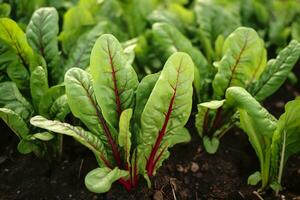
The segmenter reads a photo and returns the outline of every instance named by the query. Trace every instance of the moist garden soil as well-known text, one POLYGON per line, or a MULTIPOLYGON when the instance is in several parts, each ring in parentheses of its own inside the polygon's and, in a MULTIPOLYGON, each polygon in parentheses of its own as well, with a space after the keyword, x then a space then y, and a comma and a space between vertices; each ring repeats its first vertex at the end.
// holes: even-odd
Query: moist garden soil
MULTIPOLYGON (((300 156, 294 156, 288 161, 283 180, 284 189, 279 197, 275 197, 271 190, 259 195, 255 192, 256 188, 247 185, 247 177, 260 168, 257 158, 244 133, 238 129, 228 132, 223 138, 218 152, 214 155, 209 155, 203 150, 199 136, 193 126, 193 118, 187 123, 193 138, 189 144, 180 144, 171 149, 171 156, 158 171, 156 176, 152 180, 152 189, 148 188, 144 180, 140 178, 139 187, 129 193, 116 182, 108 193, 101 195, 97 195, 90 192, 84 187, 84 177, 91 170, 97 167, 93 154, 85 148, 72 140, 65 136, 64 153, 62 160, 56 163, 50 163, 44 160, 38 159, 31 155, 21 155, 16 151, 17 139, 1 121, 0 128, 0 200, 107 200, 146 200, 150 199, 159 200, 179 200, 183 199, 208 200, 226 199, 231 200, 274 200, 278 199, 295 200, 300 200, 300 156)), ((300 87, 299 83, 293 86, 287 82, 281 87, 279 91, 266 101, 265 107, 277 117, 283 112, 283 104, 299 95, 300 87)), ((300 78, 300 65, 295 70, 296 75, 300 78)))

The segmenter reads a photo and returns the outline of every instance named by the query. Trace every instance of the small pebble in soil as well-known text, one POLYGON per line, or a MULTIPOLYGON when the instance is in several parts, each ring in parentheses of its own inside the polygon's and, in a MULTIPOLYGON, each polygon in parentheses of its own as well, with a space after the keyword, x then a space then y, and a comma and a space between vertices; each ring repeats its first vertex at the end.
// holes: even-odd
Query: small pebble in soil
POLYGON ((195 174, 195 177, 200 178, 204 177, 202 176, 204 175, 200 172, 199 172, 195 174))
POLYGON ((209 166, 208 163, 204 163, 201 167, 201 171, 205 171, 204 172, 209 170, 209 166))
POLYGON ((198 171, 199 169, 199 165, 197 163, 193 162, 191 162, 191 171, 194 173, 198 171))
POLYGON ((177 164, 176 167, 177 171, 183 173, 187 173, 189 169, 189 166, 184 167, 183 165, 177 164))
POLYGON ((153 200, 163 200, 163 195, 161 191, 157 190, 157 192, 156 190, 153 196, 153 200))

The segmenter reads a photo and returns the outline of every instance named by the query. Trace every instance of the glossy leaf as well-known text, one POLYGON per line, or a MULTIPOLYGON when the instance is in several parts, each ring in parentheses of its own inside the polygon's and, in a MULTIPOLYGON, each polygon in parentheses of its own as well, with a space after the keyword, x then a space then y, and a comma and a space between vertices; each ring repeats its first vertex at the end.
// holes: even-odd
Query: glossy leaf
POLYGON ((48 81, 47 72, 42 66, 38 66, 31 72, 30 81, 30 88, 32 100, 34 105, 36 109, 38 109, 40 101, 40 100, 44 95, 47 91, 49 87, 48 85, 48 81))
POLYGON ((74 137, 75 139, 85 146, 91 150, 100 158, 102 166, 105 166, 107 157, 105 149, 100 139, 93 134, 87 131, 86 131, 80 127, 73 126, 69 124, 60 122, 58 121, 47 120, 47 119, 41 116, 36 116, 32 118, 31 117, 30 123, 33 125, 53 132, 62 134, 74 137))
POLYGON ((10 128, 20 139, 25 138, 27 138, 29 133, 29 130, 26 123, 25 122, 22 118, 22 117, 12 110, 4 108, 0 108, 0 117, 10 128))
POLYGON ((279 117, 277 128, 274 134, 271 147, 272 151, 271 161, 271 173, 272 179, 280 185, 283 173, 283 170, 286 162, 290 156, 299 152, 300 152, 300 114, 299 116, 300 108, 300 100, 295 100, 288 102, 285 106, 285 113, 279 117))
POLYGON ((111 125, 116 129, 118 129, 118 122, 122 111, 133 106, 134 101, 134 92, 137 88, 138 82, 137 76, 132 66, 127 61, 121 45, 117 39, 113 36, 108 34, 104 34, 97 40, 93 48, 91 55, 90 62, 90 66, 91 74, 93 78, 94 89, 98 104, 99 104, 102 110, 103 115, 107 122, 111 125))
POLYGON ((269 61, 266 69, 262 74, 260 78, 254 86, 254 88, 251 92, 255 97, 257 100, 261 101, 272 94, 283 84, 286 79, 294 66, 298 60, 300 55, 300 45, 297 41, 293 40, 290 44, 279 53, 275 60, 273 59, 269 61))
POLYGON ((33 109, 31 105, 22 95, 14 82, 2 82, 4 83, 0 83, 0 95, 1 93, 0 100, 0 106, 11 110, 18 114, 22 119, 26 120, 30 117, 31 117, 33 113, 33 109))
POLYGON ((89 66, 90 56, 93 46, 94 45, 97 38, 101 35, 105 33, 111 32, 119 36, 120 36, 118 27, 113 24, 106 21, 103 21, 99 23, 92 29, 78 38, 76 44, 71 52, 70 51, 69 57, 64 67, 64 71, 66 71, 71 68, 76 67, 84 69, 88 67, 89 66))
POLYGON ((1 45, 0 46, 4 46, 5 51, 1 52, 4 57, 3 53, 5 53, 6 59, 7 64, 8 62, 7 72, 9 77, 14 81, 15 81, 20 89, 24 89, 28 88, 29 73, 28 72, 30 64, 30 60, 32 59, 33 53, 32 49, 31 49, 26 40, 26 36, 22 30, 17 24, 17 23, 10 19, 6 18, 0 18, 0 40, 1 45))
POLYGON ((79 118, 88 128, 92 133, 100 139, 106 146, 109 153, 109 149, 107 136, 115 138, 117 137, 115 132, 112 132, 113 129, 108 126, 102 115, 102 112, 96 100, 92 84, 92 80, 90 74, 81 69, 77 68, 72 68, 65 74, 65 78, 66 92, 69 106, 74 116, 79 118))
POLYGON ((119 124, 119 129, 118 142, 119 146, 124 148, 125 154, 125 156, 127 163, 130 163, 130 159, 131 141, 131 132, 130 127, 131 123, 130 122, 132 115, 132 109, 126 109, 128 110, 124 110, 121 114, 119 124))
POLYGON ((163 53, 164 62, 172 53, 180 51, 185 52, 189 54, 192 58, 194 62, 195 66, 195 71, 194 69, 195 75, 195 85, 196 91, 202 94, 206 94, 207 89, 208 91, 207 83, 212 77, 212 70, 211 66, 209 66, 207 61, 200 51, 192 45, 192 43, 179 31, 174 27, 168 24, 164 23, 157 23, 152 26, 154 43, 160 54, 163 53))
POLYGON ((54 79, 58 81, 61 71, 60 62, 58 46, 58 41, 57 37, 59 30, 58 18, 58 14, 55 8, 51 7, 45 7, 39 9, 34 12, 30 21, 27 27, 26 36, 31 47, 44 58, 49 68, 49 72, 54 79))
POLYGON ((217 99, 224 97, 226 89, 231 86, 235 86, 246 87, 252 82, 258 79, 265 68, 266 64, 266 52, 263 41, 262 41, 254 30, 250 28, 240 27, 228 36, 224 43, 223 48, 223 55, 222 60, 214 64, 218 70, 213 81, 213 87, 215 95, 217 99))
MULTIPOLYGON (((158 161, 162 162, 163 159, 159 161, 159 154, 164 152, 169 144, 168 143, 164 136, 173 135, 177 128, 183 127, 187 121, 191 110, 192 102, 192 96, 193 90, 192 85, 194 70, 194 66, 190 57, 184 53, 179 52, 174 54, 169 58, 164 67, 157 82, 156 83, 146 104, 141 117, 141 134, 140 138, 143 140, 140 145, 140 148, 144 155, 147 159, 147 163, 146 167, 148 175, 150 176, 155 172, 156 162, 158 161), (164 101, 160 100, 164 99, 164 101)), ((145 162, 144 158, 140 158, 141 162, 145 162)))
MULTIPOLYGON (((142 79, 136 91, 136 100, 135 105, 134 114, 135 124, 136 122, 139 128, 140 126, 140 122, 142 113, 150 95, 160 75, 160 73, 154 73, 156 74, 152 74, 148 75, 142 79)), ((137 132, 139 131, 135 130, 133 130, 137 132)))
POLYGON ((112 169, 106 167, 102 168, 97 168, 89 172, 85 178, 85 184, 89 191, 96 193, 104 193, 109 191, 112 185, 112 183, 116 181, 121 178, 125 177, 129 175, 127 171, 121 170, 117 168, 112 169))
POLYGON ((55 119, 62 120, 65 118, 60 114, 64 113, 65 116, 68 112, 67 113, 68 106, 66 103, 66 98, 64 102, 62 100, 64 99, 60 99, 65 93, 65 87, 62 85, 57 85, 48 89, 45 93, 40 100, 39 107, 39 114, 50 119, 55 119), (58 101, 60 102, 57 108, 57 105, 58 101), (61 117, 57 118, 58 114, 61 117))

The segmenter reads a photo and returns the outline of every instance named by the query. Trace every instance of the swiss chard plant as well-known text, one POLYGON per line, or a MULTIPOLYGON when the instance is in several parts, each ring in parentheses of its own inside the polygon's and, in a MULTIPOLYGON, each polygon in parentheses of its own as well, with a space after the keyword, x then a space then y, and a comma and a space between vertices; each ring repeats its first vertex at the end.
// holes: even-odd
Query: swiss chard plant
POLYGON ((189 117, 191 110, 193 89, 192 84, 194 77, 194 65, 190 57, 185 53, 175 53, 168 59, 160 73, 148 75, 139 82, 136 74, 118 40, 113 35, 103 34, 96 42, 93 48, 90 59, 90 73, 78 68, 71 68, 65 75, 65 83, 67 99, 73 115, 81 120, 85 128, 75 126, 55 120, 49 120, 41 116, 36 116, 31 119, 32 125, 54 132, 71 136, 91 150, 95 154, 99 167, 88 173, 85 179, 85 183, 90 192, 103 193, 109 190, 113 182, 117 181, 129 190, 137 185, 138 175, 143 175, 150 185, 149 178, 153 176, 164 160, 169 157, 168 148, 178 143, 190 141, 190 135, 184 127, 189 117))
POLYGON ((194 78, 194 87, 196 96, 198 103, 198 112, 196 116, 196 126, 200 135, 203 139, 205 149, 210 153, 215 153, 218 148, 220 138, 229 130, 234 126, 237 120, 234 110, 226 105, 225 99, 225 92, 228 87, 235 86, 245 87, 257 100, 262 101, 276 91, 284 82, 289 75, 293 67, 298 60, 300 53, 300 44, 294 40, 277 55, 276 59, 271 59, 267 62, 267 55, 264 42, 253 29, 245 27, 240 27, 235 30, 225 38, 221 31, 219 36, 214 36, 215 40, 211 39, 213 36, 209 31, 200 27, 199 31, 202 32, 202 41, 206 41, 207 45, 204 56, 196 46, 175 27, 166 23, 155 23, 152 27, 152 34, 153 44, 163 60, 176 51, 182 51, 188 53, 195 63, 194 78))
POLYGON ((61 63, 58 48, 57 33, 58 35, 58 16, 57 11, 53 8, 41 8, 34 13, 28 25, 25 34, 16 22, 8 18, 0 18, 0 25, 1 68, 0 99, 0 116, 19 138, 20 142, 17 149, 24 154, 33 152, 38 156, 42 156, 46 154, 51 154, 56 157, 61 155, 61 146, 62 140, 61 136, 55 136, 48 132, 42 132, 29 124, 29 119, 37 113, 50 118, 63 120, 69 112, 63 85, 50 86, 58 79, 61 63), (52 142, 45 142, 50 140, 52 142))
POLYGON ((265 189, 266 187, 270 187, 275 190, 277 194, 282 189, 281 182, 285 164, 290 156, 300 152, 300 99, 298 98, 285 104, 285 111, 278 120, 273 116, 263 107, 260 104, 253 96, 243 88, 239 87, 229 87, 226 92, 226 101, 228 105, 237 108, 240 122, 240 126, 247 134, 250 142, 255 151, 260 163, 260 170, 251 175, 248 180, 248 184, 255 185, 261 182, 261 189, 265 189))
MULTIPOLYGON (((226 89, 232 86, 239 86, 244 88, 250 92, 258 101, 262 101, 276 91, 285 81, 299 57, 300 53, 300 44, 296 41, 291 41, 289 45, 281 51, 275 59, 272 59, 267 62, 267 57, 264 43, 253 29, 241 27, 237 29, 226 38, 220 49, 220 60, 214 62, 215 71, 212 79, 206 80, 211 81, 212 90, 212 94, 203 93, 204 89, 200 89, 208 83, 202 82, 206 78, 201 78, 201 81, 194 81, 199 84, 200 92, 204 98, 199 101, 203 103, 198 104, 198 112, 196 116, 196 126, 200 135, 203 139, 204 145, 206 149, 209 153, 215 153, 219 145, 219 140, 235 123, 236 119, 235 111, 231 109, 224 100, 226 89)), ((200 73, 199 77, 209 77, 209 75, 203 75, 200 73)))

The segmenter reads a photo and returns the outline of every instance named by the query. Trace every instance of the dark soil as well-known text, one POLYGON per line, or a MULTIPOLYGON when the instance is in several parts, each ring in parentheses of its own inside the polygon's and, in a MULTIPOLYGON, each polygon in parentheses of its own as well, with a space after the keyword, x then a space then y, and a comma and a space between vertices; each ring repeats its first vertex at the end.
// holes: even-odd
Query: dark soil
MULTIPOLYGON (((66 200, 70 199, 79 200, 136 200, 145 200, 149 199, 160 200, 186 199, 201 200, 215 200, 219 199, 238 200, 273 200, 277 199, 300 200, 300 156, 293 156, 287 164, 283 180, 284 189, 280 197, 275 197, 271 191, 260 196, 254 192, 258 188, 247 186, 247 179, 249 175, 259 169, 259 164, 252 148, 248 142, 246 135, 239 130, 233 130, 223 137, 219 151, 214 155, 209 155, 202 150, 200 139, 193 128, 189 129, 192 134, 192 143, 177 145, 171 151, 171 156, 158 171, 157 175, 152 180, 152 189, 148 189, 144 180, 140 178, 140 186, 129 193, 117 183, 113 185, 111 191, 103 195, 96 195, 86 190, 84 184, 84 177, 88 171, 98 167, 93 154, 70 138, 65 139, 64 157, 60 163, 50 164, 44 160, 38 159, 31 155, 21 155, 16 151, 17 139, 2 122, 0 125, 0 200, 66 200)), ((287 82, 273 97, 268 99, 265 105, 270 112, 277 116, 283 112, 283 104, 299 95, 300 83, 293 87, 287 82)), ((300 71, 295 71, 299 78, 300 71)), ((299 66, 296 70, 300 70, 299 66)))

